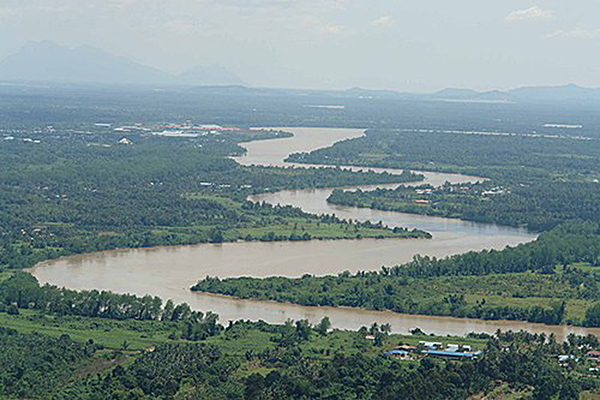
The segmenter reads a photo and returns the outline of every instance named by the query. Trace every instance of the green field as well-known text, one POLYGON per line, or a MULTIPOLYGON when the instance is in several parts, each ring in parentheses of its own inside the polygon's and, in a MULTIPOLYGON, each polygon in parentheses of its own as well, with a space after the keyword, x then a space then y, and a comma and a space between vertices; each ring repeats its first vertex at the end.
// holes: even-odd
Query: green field
POLYGON ((177 329, 172 325, 158 323, 151 321, 122 321, 94 318, 58 316, 48 315, 36 311, 26 310, 20 310, 20 315, 9 315, 5 313, 0 313, 0 326, 17 330, 21 333, 31 333, 36 332, 40 334, 56 337, 66 334, 76 341, 84 342, 90 339, 110 349, 122 349, 124 341, 128 344, 127 348, 131 350, 140 350, 163 343, 174 342, 167 337, 177 329))
MULTIPOLYGON (((20 310, 20 315, 10 315, 0 312, 0 326, 13 329, 25 334, 36 332, 40 334, 56 337, 66 334, 76 341, 84 342, 90 339, 108 349, 121 350, 125 341, 129 350, 142 350, 165 343, 183 343, 187 341, 178 338, 170 339, 169 335, 177 332, 180 327, 175 324, 152 321, 119 321, 107 319, 83 317, 53 316, 31 310, 20 310)), ((206 342, 218 345, 228 353, 243 356, 248 349, 257 352, 277 347, 270 339, 272 334, 258 330, 248 330, 236 335, 222 334, 208 338, 206 342)), ((370 346, 360 349, 361 353, 366 350, 371 355, 379 354, 399 344, 417 345, 419 341, 441 341, 467 345, 481 349, 485 344, 486 340, 458 337, 390 334, 385 340, 385 344, 382 348, 370 346)), ((345 349, 351 351, 355 347, 360 334, 356 332, 335 330, 326 336, 313 335, 308 342, 301 344, 302 349, 322 355, 321 350, 329 350, 333 353, 345 349)))

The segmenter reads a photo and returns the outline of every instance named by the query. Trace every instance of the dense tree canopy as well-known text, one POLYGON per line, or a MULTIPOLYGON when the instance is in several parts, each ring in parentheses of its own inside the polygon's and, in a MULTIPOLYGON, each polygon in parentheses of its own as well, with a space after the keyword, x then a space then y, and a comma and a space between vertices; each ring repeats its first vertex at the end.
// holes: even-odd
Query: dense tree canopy
POLYGON ((124 247, 137 247, 245 240, 307 240, 313 238, 400 237, 429 237, 422 231, 391 230, 366 224, 351 224, 333 217, 306 214, 295 208, 252 203, 245 200, 249 194, 279 189, 336 186, 367 183, 412 181, 423 179, 419 174, 396 175, 353 172, 332 168, 294 169, 240 166, 229 155, 244 153, 239 142, 286 136, 279 132, 252 131, 203 136, 193 139, 161 138, 150 135, 130 134, 132 145, 117 144, 120 135, 99 132, 86 134, 69 132, 43 131, 35 134, 25 133, 0 141, 0 267, 21 268, 33 265, 39 261, 64 255, 124 247), (321 224, 331 229, 317 229, 321 224))
POLYGON ((462 173, 486 177, 491 179, 475 184, 447 184, 439 188, 430 187, 389 189, 361 192, 336 191, 328 200, 336 204, 433 215, 524 227, 538 231, 547 230, 564 221, 576 219, 600 222, 600 206, 597 200, 600 195, 600 141, 596 138, 587 138, 568 136, 466 133, 452 132, 427 132, 396 130, 370 130, 365 137, 338 143, 328 148, 290 156, 290 161, 339 165, 355 165, 462 173))
POLYGON ((569 304, 590 307, 600 299, 599 287, 600 277, 596 272, 568 266, 580 262, 597 265, 600 253, 600 235, 596 223, 564 223, 551 231, 542 233, 536 241, 512 248, 468 253, 441 259, 418 256, 408 263, 376 272, 359 272, 353 275, 347 272, 334 276, 319 277, 307 275, 297 279, 278 277, 260 279, 254 278, 235 278, 223 279, 208 277, 198 283, 193 289, 245 298, 258 298, 309 305, 348 306, 415 314, 427 314, 490 319, 513 319, 552 324, 569 323, 599 326, 593 310, 588 311, 589 316, 569 315, 565 307, 569 304), (557 273, 557 264, 562 266, 557 273))

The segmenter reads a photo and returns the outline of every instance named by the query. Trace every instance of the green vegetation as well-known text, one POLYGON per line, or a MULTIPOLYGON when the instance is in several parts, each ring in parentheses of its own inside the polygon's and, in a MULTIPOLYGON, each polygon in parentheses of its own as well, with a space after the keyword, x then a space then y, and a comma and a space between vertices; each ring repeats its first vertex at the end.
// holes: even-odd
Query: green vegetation
POLYGON ((558 182, 540 179, 528 184, 505 182, 501 184, 497 179, 474 184, 445 185, 437 188, 427 185, 414 188, 400 187, 396 189, 378 189, 371 192, 335 190, 327 201, 340 205, 429 215, 519 227, 524 227, 535 230, 548 230, 563 221, 578 219, 600 222, 600 206, 596 200, 600 195, 600 184, 592 182, 558 182))
POLYGON ((75 341, 84 342, 90 339, 106 348, 113 349, 122 349, 123 343, 127 343, 127 350, 136 351, 145 349, 163 343, 171 343, 180 341, 181 325, 167 321, 158 322, 154 321, 115 320, 90 317, 55 315, 36 310, 19 309, 19 314, 13 315, 0 312, 0 326, 10 328, 24 334, 37 333, 41 335, 57 338, 65 334, 75 341))
POLYGON ((500 251, 473 252, 441 259, 417 256, 412 262, 377 272, 359 272, 353 275, 347 272, 334 276, 317 277, 308 275, 295 279, 279 277, 263 278, 236 278, 222 279, 207 276, 191 289, 245 298, 257 298, 308 305, 348 306, 405 313, 493 319, 507 319, 554 324, 566 323, 590 326, 600 326, 599 287, 600 275, 596 269, 571 264, 585 262, 589 266, 599 266, 600 254, 600 228, 595 223, 566 223, 540 235, 536 241, 500 251))
MULTIPOLYGON (((348 114, 305 108, 306 97, 280 105, 282 96, 250 96, 232 113, 231 96, 200 96, 210 100, 185 104, 194 95, 180 92, 174 102, 159 93, 136 96, 123 92, 110 94, 115 100, 78 94, 76 105, 66 92, 33 97, 6 87, 0 95, 4 120, 28 128, 2 129, 0 148, 0 399, 258 399, 451 399, 498 398, 561 399, 590 398, 598 393, 596 363, 586 352, 600 349, 596 336, 571 337, 563 344, 551 336, 522 333, 472 334, 465 338, 428 336, 416 329, 413 336, 392 335, 390 325, 374 326, 355 332, 332 330, 326 318, 314 327, 304 320, 280 325, 236 320, 223 327, 215 314, 190 310, 189 306, 149 296, 142 297, 95 291, 76 291, 40 284, 19 269, 59 256, 116 248, 232 241, 430 237, 427 233, 307 214, 295 208, 247 202, 248 195, 275 190, 421 181, 423 176, 411 173, 399 175, 348 172, 337 168, 291 169, 240 166, 228 157, 242 154, 241 142, 279 137, 286 134, 249 131, 182 139, 162 138, 142 133, 125 135, 133 144, 117 144, 123 135, 91 127, 94 120, 116 121, 125 118, 157 119, 191 114, 213 120, 270 125, 265 121, 342 124, 369 125, 387 126, 403 113, 430 125, 429 110, 416 118, 410 108, 393 103, 348 101, 348 114), (451 361, 423 355, 421 341, 453 343, 483 351, 476 359, 451 361), (401 344, 418 347, 407 359, 397 359, 383 354, 401 344), (57 122, 56 128, 31 128, 57 122), (560 366, 556 356, 568 356, 560 366)), ((335 191, 330 202, 520 226, 543 232, 536 242, 500 251, 475 252, 442 259, 419 257, 405 265, 374 272, 322 277, 202 280, 194 290, 315 305, 343 305, 401 312, 600 326, 600 304, 597 267, 600 263, 599 156, 597 141, 573 137, 556 139, 521 136, 489 136, 371 130, 365 137, 292 158, 299 162, 363 165, 470 173, 490 178, 483 183, 353 193, 335 191)), ((463 128, 465 112, 455 113, 457 105, 434 105, 447 111, 444 121, 463 128)), ((468 121, 477 126, 485 118, 475 116, 468 121)))
POLYGON ((543 232, 535 242, 499 251, 476 252, 440 259, 417 256, 412 262, 377 272, 342 273, 337 276, 318 277, 306 276, 300 279, 273 278, 259 279, 243 278, 223 280, 207 277, 192 289, 246 298, 258 298, 309 305, 349 306, 406 313, 494 319, 509 319, 556 324, 564 323, 600 327, 600 294, 598 290, 600 258, 600 186, 597 179, 600 175, 600 142, 595 139, 568 137, 543 137, 532 135, 493 135, 372 130, 364 137, 338 143, 329 148, 290 156, 290 161, 299 162, 420 169, 481 175, 489 179, 479 183, 447 184, 440 187, 425 186, 367 191, 334 190, 328 201, 336 204, 458 218, 475 221, 526 227, 543 232))
MULTIPOLYGON (((295 399, 337 398, 342 399, 465 399, 469 396, 492 392, 526 393, 530 399, 576 399, 580 392, 594 393, 596 385, 596 377, 585 370, 587 363, 576 364, 566 369, 559 367, 555 354, 583 357, 588 350, 599 348, 597 338, 572 336, 563 344, 557 343, 554 338, 523 333, 499 333, 494 337, 473 334, 465 338, 427 336, 421 333, 411 336, 391 335, 387 326, 375 326, 355 332, 321 329, 328 325, 326 320, 313 327, 305 321, 280 325, 241 321, 230 324, 216 335, 198 342, 152 338, 154 344, 138 351, 125 340, 118 346, 107 345, 100 329, 88 330, 88 324, 100 323, 101 328, 107 327, 100 318, 82 317, 61 320, 88 339, 74 340, 69 336, 26 333, 21 324, 24 315, 4 319, 8 328, 0 329, 0 398, 102 399, 106 398, 131 399, 295 399), (420 352, 422 340, 461 344, 483 352, 477 360, 448 361, 426 357, 420 352), (398 345, 416 346, 416 352, 407 360, 394 359, 383 354, 398 345), (374 334, 376 339, 368 341, 367 334, 374 334)), ((116 337, 124 331, 146 333, 140 326, 120 326, 110 332, 116 337)), ((166 327, 161 321, 144 321, 147 331, 154 325, 162 331, 166 327)))
POLYGON ((439 188, 428 186, 416 188, 382 189, 369 192, 336 191, 328 200, 336 204, 450 217, 476 221, 526 227, 533 230, 548 230, 562 222, 575 219, 600 222, 600 205, 597 200, 600 196, 600 140, 571 137, 544 137, 532 135, 494 135, 371 130, 365 137, 338 143, 329 148, 317 150, 309 154, 294 154, 289 157, 290 161, 339 165, 356 165, 463 173, 491 178, 476 184, 447 184, 439 188))
POLYGON ((34 315, 33 321, 47 327, 47 321, 43 321, 43 313, 59 316, 71 316, 90 317, 122 321, 160 321, 168 326, 177 325, 181 331, 181 338, 195 340, 205 339, 218 333, 220 327, 217 323, 218 316, 211 312, 203 313, 199 311, 194 311, 185 303, 176 305, 170 300, 163 305, 161 298, 148 296, 141 297, 125 294, 118 294, 102 291, 75 291, 48 285, 40 286, 36 279, 29 274, 21 272, 15 272, 13 276, 0 283, 0 310, 10 315, 20 315, 21 310, 35 310, 42 313, 34 315))
POLYGON ((50 338, 38 335, 22 335, 12 330, 0 327, 0 366, 0 395, 22 398, 29 398, 42 396, 54 390, 72 374, 92 357, 96 349, 92 344, 79 344, 72 341, 68 336, 64 335, 57 339, 50 338))
POLYGON ((227 157, 233 154, 243 154, 239 142, 283 136, 277 132, 248 131, 183 139, 163 138, 140 134, 128 134, 133 145, 116 144, 120 137, 112 133, 85 134, 46 132, 4 140, 0 146, 0 269, 29 267, 40 261, 65 255, 110 249, 242 240, 288 240, 339 239, 367 237, 427 238, 428 234, 421 231, 392 230, 380 225, 342 221, 332 216, 318 216, 307 214, 296 208, 246 202, 247 195, 272 190, 384 182, 399 182, 423 179, 419 174, 397 175, 352 172, 329 168, 291 169, 241 166, 227 157), (36 143, 24 139, 41 141, 36 143))
MULTIPOLYGON (((394 399, 398 398, 463 399, 508 385, 518 393, 526 393, 534 399, 560 398, 575 399, 580 391, 596 390, 596 376, 588 371, 588 363, 574 364, 568 371, 560 368, 555 357, 560 354, 582 357, 587 351, 600 348, 597 338, 570 336, 567 343, 559 345, 554 338, 523 333, 497 333, 496 338, 485 334, 471 334, 464 338, 429 336, 417 329, 409 336, 390 334, 390 325, 374 325, 355 332, 331 330, 327 317, 314 327, 306 321, 289 322, 284 325, 272 325, 262 322, 236 321, 224 327, 217 323, 217 315, 190 310, 186 304, 162 303, 161 299, 92 291, 77 292, 46 285, 41 287, 31 275, 18 271, 6 274, 0 286, 0 398, 102 399, 106 398, 145 399, 307 399, 324 398, 355 399, 394 399), (477 360, 450 361, 434 359, 421 353, 422 341, 452 343, 484 351, 477 360), (383 354, 399 345, 415 346, 417 350, 407 359, 395 359, 383 354)), ((539 292, 546 290, 539 284, 539 292)))

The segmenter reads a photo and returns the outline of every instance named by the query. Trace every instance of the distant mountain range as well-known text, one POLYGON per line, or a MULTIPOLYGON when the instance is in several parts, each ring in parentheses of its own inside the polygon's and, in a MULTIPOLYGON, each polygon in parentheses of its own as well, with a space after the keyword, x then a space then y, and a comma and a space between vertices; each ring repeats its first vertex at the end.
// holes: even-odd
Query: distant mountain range
POLYGON ((549 86, 525 87, 504 91, 497 90, 484 92, 479 92, 468 89, 445 89, 429 96, 437 99, 451 101, 496 102, 546 101, 550 102, 561 101, 600 101, 600 88, 587 88, 571 84, 562 86, 549 86))
POLYGON ((387 98, 432 100, 452 102, 491 103, 545 102, 576 101, 583 101, 600 102, 600 88, 587 88, 571 84, 572 85, 556 86, 523 87, 504 91, 497 90, 481 92, 469 89, 461 88, 447 88, 437 92, 428 94, 420 94, 382 90, 371 90, 358 88, 354 88, 344 91, 345 94, 353 97, 357 96, 365 98, 387 98))
POLYGON ((191 69, 177 76, 133 61, 126 58, 113 55, 103 50, 87 46, 72 48, 62 46, 50 41, 29 42, 16 53, 0 60, 0 81, 9 82, 37 82, 122 85, 126 84, 139 85, 241 85, 245 83, 237 76, 221 66, 199 66, 191 69))
POLYGON ((304 96, 308 94, 328 98, 363 98, 443 101, 452 102, 491 103, 548 102, 600 102, 600 88, 586 88, 575 85, 549 87, 524 87, 503 91, 498 90, 481 92, 469 89, 448 88, 432 94, 419 94, 386 90, 373 90, 356 87, 346 90, 322 90, 280 89, 249 87, 234 73, 218 65, 194 67, 177 76, 133 61, 126 58, 113 55, 103 50, 87 46, 73 48, 62 46, 50 41, 29 42, 16 53, 0 61, 0 82, 34 83, 85 84, 133 85, 156 86, 177 86, 200 87, 192 90, 213 91, 235 95, 274 96, 304 96))

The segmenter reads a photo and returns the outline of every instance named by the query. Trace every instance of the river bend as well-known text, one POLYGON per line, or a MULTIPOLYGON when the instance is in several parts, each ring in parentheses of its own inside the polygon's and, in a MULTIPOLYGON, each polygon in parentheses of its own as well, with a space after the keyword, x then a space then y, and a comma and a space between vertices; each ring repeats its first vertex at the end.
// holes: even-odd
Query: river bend
MULTIPOLYGON (((553 332, 561 339, 571 332, 600 334, 600 330, 562 326, 553 327, 523 322, 489 321, 443 317, 417 316, 344 308, 308 307, 264 301, 244 300, 191 292, 188 288, 206 275, 224 277, 248 276, 261 277, 277 275, 295 277, 308 273, 317 275, 334 274, 344 271, 372 270, 408 261, 417 254, 441 257, 473 250, 498 249, 534 240, 536 236, 521 229, 443 218, 331 205, 325 201, 333 189, 312 189, 274 192, 253 196, 250 200, 297 206, 307 212, 333 214, 345 219, 380 221, 391 227, 398 226, 423 229, 433 234, 433 239, 342 240, 334 241, 229 243, 119 250, 72 256, 40 263, 29 271, 42 282, 79 290, 94 289, 141 295, 149 294, 190 304, 192 308, 219 313, 222 321, 241 319, 262 320, 272 323, 282 323, 289 319, 307 319, 314 323, 327 315, 335 328, 355 329, 374 323, 391 323, 394 332, 405 333, 416 326, 430 333, 460 335, 473 331, 492 333, 499 329, 526 329, 532 332, 553 332)), ((280 128, 293 133, 295 137, 245 143, 247 154, 236 159, 243 165, 306 166, 283 162, 288 154, 330 146, 337 141, 360 137, 364 130, 323 128, 280 128)), ((479 177, 425 172, 425 183, 440 185, 447 181, 453 183, 478 181, 479 177)), ((401 174, 401 170, 348 167, 354 170, 372 170, 401 174)), ((394 185, 360 186, 363 191, 378 187, 398 187, 394 185)))

